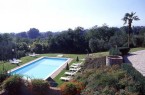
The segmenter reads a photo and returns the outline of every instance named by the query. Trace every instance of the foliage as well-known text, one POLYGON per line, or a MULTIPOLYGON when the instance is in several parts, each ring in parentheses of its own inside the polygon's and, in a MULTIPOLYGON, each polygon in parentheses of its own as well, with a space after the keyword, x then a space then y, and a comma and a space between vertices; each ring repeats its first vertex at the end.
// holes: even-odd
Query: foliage
POLYGON ((128 21, 128 47, 130 47, 130 35, 132 32, 132 27, 131 29, 132 23, 132 21, 135 20, 135 21, 140 20, 138 16, 135 16, 136 12, 135 13, 131 12, 132 13, 126 13, 124 17, 122 19, 124 22, 125 25, 128 21))
MULTIPOLYGON (((137 71, 130 65, 126 64, 122 64, 121 68, 119 65, 114 65, 111 67, 106 67, 105 64, 100 66, 96 69, 95 65, 90 68, 84 68, 83 72, 79 74, 75 77, 75 79, 84 83, 86 87, 84 88, 86 89, 82 90, 81 95, 107 95, 105 94, 114 95, 133 95, 141 95, 145 94, 144 89, 145 78, 137 71)), ((92 64, 88 63, 84 63, 87 64, 91 64, 89 65, 95 64, 95 62, 94 60, 92 64)), ((88 60, 87 62, 89 62, 88 60)))
POLYGON ((81 82, 75 81, 70 81, 72 82, 67 82, 63 83, 60 87, 61 89, 62 95, 73 95, 80 94, 81 90, 85 89, 84 88, 84 86, 81 82))
POLYGON ((30 28, 30 29, 27 33, 27 34, 30 39, 34 39, 38 37, 39 37, 40 33, 39 35, 39 30, 35 28, 30 28))
POLYGON ((127 36, 125 32, 126 31, 121 30, 117 30, 119 31, 116 31, 114 35, 110 37, 109 42, 110 45, 112 46, 116 46, 117 45, 119 47, 124 45, 127 41, 127 36))
POLYGON ((12 76, 7 79, 3 82, 3 89, 5 89, 7 91, 8 95, 20 95, 21 89, 21 88, 24 84, 24 82, 21 76, 15 75, 13 76, 12 76))
POLYGON ((90 39, 89 42, 89 47, 91 50, 91 52, 97 52, 98 45, 97 47, 98 44, 98 41, 95 39, 90 39))
MULTIPOLYGON (((124 26, 120 28, 114 27, 108 27, 105 23, 102 27, 95 26, 89 29, 85 29, 81 27, 78 27, 74 29, 69 29, 64 31, 58 32, 53 32, 49 31, 45 32, 41 32, 37 29, 36 28, 32 28, 26 32, 16 33, 8 33, 0 34, 0 60, 8 60, 13 58, 14 57, 20 58, 33 51, 33 52, 41 54, 44 53, 69 53, 78 54, 83 53, 85 54, 89 52, 96 52, 105 51, 109 50, 111 46, 117 45, 119 47, 126 47, 127 45, 127 39, 128 27, 124 26), (11 50, 14 49, 14 51, 11 50)), ((133 47, 140 47, 145 46, 145 38, 144 33, 145 27, 137 26, 136 26, 132 28, 132 33, 135 35, 130 35, 130 46, 133 47)))
POLYGON ((86 59, 83 66, 85 68, 83 69, 88 69, 97 68, 106 64, 106 57, 104 56, 96 58, 88 58, 90 57, 86 58, 86 59))
POLYGON ((67 70, 69 70, 69 66, 67 62, 66 69, 67 70))
POLYGON ((65 87, 61 86, 62 95, 76 95, 77 93, 77 88, 74 84, 70 83, 68 83, 64 85, 64 86, 65 87))
POLYGON ((8 71, 0 71, 0 84, 7 78, 10 76, 7 72, 8 71))
POLYGON ((49 84, 47 81, 39 79, 33 79, 35 80, 31 80, 32 85, 32 89, 33 95, 44 95, 48 94, 49 84))
POLYGON ((109 55, 120 55, 121 54, 118 48, 119 47, 112 47, 109 51, 109 55))
POLYGON ((77 55, 76 61, 78 62, 79 61, 79 57, 77 55))

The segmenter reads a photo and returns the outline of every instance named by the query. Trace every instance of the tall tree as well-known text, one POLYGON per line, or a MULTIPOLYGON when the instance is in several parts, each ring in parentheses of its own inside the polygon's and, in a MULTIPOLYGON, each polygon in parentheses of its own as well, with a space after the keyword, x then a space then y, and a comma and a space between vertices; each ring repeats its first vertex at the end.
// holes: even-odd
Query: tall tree
POLYGON ((38 29, 34 28, 30 28, 30 29, 27 33, 29 38, 31 39, 35 39, 40 36, 39 31, 38 29))
POLYGON ((138 16, 135 16, 136 12, 135 13, 131 12, 132 13, 126 13, 125 15, 122 19, 124 22, 125 25, 128 21, 128 48, 130 44, 130 34, 132 31, 131 24, 132 26, 132 21, 135 20, 135 21, 140 20, 138 16))

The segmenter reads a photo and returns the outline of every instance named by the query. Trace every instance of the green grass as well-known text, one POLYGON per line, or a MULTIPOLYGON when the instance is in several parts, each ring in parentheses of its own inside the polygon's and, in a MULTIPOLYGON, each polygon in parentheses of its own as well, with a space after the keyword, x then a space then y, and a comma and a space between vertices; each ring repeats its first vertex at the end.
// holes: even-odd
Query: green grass
POLYGON ((131 48, 130 52, 133 52, 141 50, 145 50, 145 48, 141 47, 137 47, 139 48, 131 48))
MULTIPOLYGON (((24 57, 21 58, 22 62, 23 63, 18 64, 20 65, 24 64, 37 58, 44 56, 53 57, 55 57, 59 54, 55 53, 51 53, 47 54, 41 54, 37 56, 33 57, 28 56, 24 57)), ((72 62, 68 65, 70 65, 75 62, 76 62, 77 55, 79 58, 80 59, 86 58, 87 54, 64 54, 63 53, 64 57, 69 58, 73 58, 72 62)), ((8 62, 4 62, 0 61, 0 71, 4 70, 3 69, 3 65, 5 69, 8 70, 12 69, 18 66, 15 64, 11 64, 8 62)), ((58 86, 62 84, 64 82, 60 80, 60 77, 64 76, 64 72, 68 70, 63 69, 65 70, 60 71, 62 72, 58 74, 54 79, 58 84, 58 86)), ((109 55, 109 52, 100 52, 96 53, 92 53, 92 57, 97 57, 109 55)), ((129 51, 132 52, 134 52, 140 50, 145 50, 145 48, 140 48, 142 47, 138 48, 133 48, 129 51)), ((78 61, 81 62, 81 61, 82 60, 78 61)))
MULTIPOLYGON (((20 65, 19 66, 31 61, 37 58, 44 56, 53 57, 55 57, 59 54, 54 54, 56 53, 52 54, 41 54, 37 56, 33 57, 28 56, 24 57, 21 58, 22 62, 18 64, 20 65)), ((7 62, 0 61, 0 71, 4 70, 3 69, 3 65, 6 70, 10 70, 16 67, 18 67, 18 65, 14 64, 9 64, 11 63, 7 62)), ((73 58, 72 62, 68 65, 70 65, 74 62, 76 62, 76 59, 78 55, 79 59, 85 58, 86 54, 64 54, 63 53, 64 57, 69 58, 73 58)), ((55 79, 54 79, 59 85, 63 83, 64 82, 60 80, 60 77, 63 76, 63 75, 65 71, 64 69, 58 76, 57 75, 55 79)))
MULTIPOLYGON (((24 64, 37 58, 44 56, 53 57, 55 57, 59 54, 55 53, 52 53, 54 54, 50 53, 48 54, 41 54, 35 57, 31 57, 29 56, 23 57, 21 58, 22 62, 23 63, 18 64, 20 65, 24 64)), ((72 62, 68 65, 70 65, 74 62, 76 62, 77 55, 79 58, 80 59, 86 58, 87 54, 64 54, 63 53, 64 57, 69 58, 73 58, 72 62)), ((3 62, 4 64, 4 68, 8 70, 12 69, 18 66, 14 64, 10 64, 9 62, 4 62, 0 61, 0 72, 3 68, 3 62)), ((64 72, 67 70, 63 69, 65 70, 61 70, 63 71, 59 74, 54 79, 58 84, 58 86, 62 84, 64 82, 59 79, 61 78, 59 77, 64 76, 64 72)), ((96 53, 92 53, 92 57, 97 57, 109 55, 109 52, 100 52, 96 53)), ((145 49, 145 48, 133 48, 129 51, 132 52, 145 49)), ((78 61, 81 62, 81 61, 82 60, 78 61)))

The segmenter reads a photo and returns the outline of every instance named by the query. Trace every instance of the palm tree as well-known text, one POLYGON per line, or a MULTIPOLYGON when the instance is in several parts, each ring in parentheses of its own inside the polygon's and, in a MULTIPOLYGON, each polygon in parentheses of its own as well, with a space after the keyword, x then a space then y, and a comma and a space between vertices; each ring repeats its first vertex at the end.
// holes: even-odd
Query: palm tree
POLYGON ((140 20, 138 17, 139 16, 135 16, 136 12, 135 13, 131 12, 130 14, 128 13, 126 13, 124 17, 122 19, 124 22, 124 26, 128 21, 128 48, 130 44, 130 34, 132 31, 131 24, 132 26, 132 21, 135 20, 135 21, 140 20))

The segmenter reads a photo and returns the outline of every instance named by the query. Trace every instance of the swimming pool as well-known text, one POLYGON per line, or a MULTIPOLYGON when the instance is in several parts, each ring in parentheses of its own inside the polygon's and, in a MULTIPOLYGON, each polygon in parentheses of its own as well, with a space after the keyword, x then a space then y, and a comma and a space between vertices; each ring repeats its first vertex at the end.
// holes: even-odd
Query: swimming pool
POLYGON ((47 57, 43 57, 41 58, 40 58, 32 62, 30 62, 16 69, 10 71, 10 74, 15 75, 13 74, 18 74, 24 76, 24 78, 28 78, 29 77, 32 79, 48 79, 46 78, 51 77, 53 78, 65 67, 67 63, 70 59, 68 58, 53 58, 47 57))

